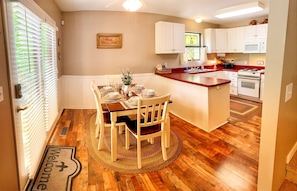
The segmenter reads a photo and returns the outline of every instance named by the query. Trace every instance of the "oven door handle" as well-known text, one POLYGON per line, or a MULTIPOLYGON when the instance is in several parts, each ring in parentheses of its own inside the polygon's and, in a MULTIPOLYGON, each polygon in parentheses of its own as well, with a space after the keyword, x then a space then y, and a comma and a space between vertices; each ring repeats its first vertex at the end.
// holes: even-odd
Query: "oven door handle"
POLYGON ((257 77, 252 77, 242 76, 238 76, 238 79, 242 79, 255 80, 260 80, 260 76, 259 78, 257 77))

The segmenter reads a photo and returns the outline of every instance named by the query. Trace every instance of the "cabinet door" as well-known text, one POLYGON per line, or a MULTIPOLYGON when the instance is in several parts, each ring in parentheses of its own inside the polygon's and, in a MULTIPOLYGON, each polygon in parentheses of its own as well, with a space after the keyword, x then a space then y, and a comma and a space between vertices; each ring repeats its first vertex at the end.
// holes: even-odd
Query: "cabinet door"
POLYGON ((257 31, 256 32, 257 38, 265 38, 266 39, 267 38, 267 34, 268 24, 262 24, 260 25, 256 25, 257 27, 257 31))
POLYGON ((174 23, 173 26, 173 50, 174 52, 178 52, 182 53, 185 52, 185 26, 184 24, 174 23))
POLYGON ((244 39, 247 40, 252 40, 256 38, 256 32, 257 28, 256 30, 256 25, 252 25, 254 26, 248 26, 244 27, 244 39))
POLYGON ((216 46, 216 52, 221 53, 219 52, 223 53, 227 52, 227 29, 215 29, 215 36, 216 44, 215 42, 216 46))
POLYGON ((227 31, 228 37, 227 35, 228 41, 228 52, 235 52, 236 42, 235 36, 236 32, 235 33, 235 28, 229 28, 231 29, 227 29, 227 31))
POLYGON ((244 50, 244 27, 240 27, 236 28, 236 37, 235 35, 236 43, 235 41, 236 52, 243 52, 244 50))
POLYGON ((267 34, 268 24, 260 24, 262 25, 258 25, 248 26, 244 27, 244 36, 245 40, 252 40, 264 38, 266 39, 267 38, 267 34))
POLYGON ((176 23, 164 22, 160 21, 155 24, 155 52, 158 54, 162 54, 162 53, 166 54, 175 53, 183 53, 185 50, 185 37, 184 39, 185 33, 185 25, 176 23))
POLYGON ((216 48, 215 44, 216 44, 215 34, 215 30, 213 29, 207 28, 209 29, 205 29, 204 32, 204 44, 207 48, 207 52, 209 53, 213 53, 216 52, 216 48))
POLYGON ((238 95, 237 88, 237 80, 238 82, 237 77, 237 72, 229 72, 229 79, 231 80, 230 87, 230 94, 234 95, 238 95))
POLYGON ((210 28, 204 30, 204 39, 205 45, 207 48, 207 52, 210 53, 223 53, 227 52, 227 29, 210 29, 210 28))
POLYGON ((227 30, 228 36, 228 52, 243 52, 244 50, 244 27, 239 27, 235 28, 231 28, 227 30))

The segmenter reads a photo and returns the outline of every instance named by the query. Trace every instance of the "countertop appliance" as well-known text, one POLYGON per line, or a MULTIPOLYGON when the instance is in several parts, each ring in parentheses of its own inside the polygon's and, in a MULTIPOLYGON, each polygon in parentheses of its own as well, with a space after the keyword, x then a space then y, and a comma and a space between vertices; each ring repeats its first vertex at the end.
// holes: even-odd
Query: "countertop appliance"
POLYGON ((238 71, 238 95, 241 96, 246 96, 253 99, 259 99, 260 97, 260 87, 261 73, 265 71, 262 69, 252 68, 254 69, 246 68, 238 71))
POLYGON ((235 64, 226 62, 222 64, 223 68, 226 68, 224 69, 229 68, 234 68, 234 65, 235 64))
POLYGON ((222 64, 223 68, 234 68, 234 60, 229 60, 231 61, 227 60, 222 60, 223 63, 222 64))

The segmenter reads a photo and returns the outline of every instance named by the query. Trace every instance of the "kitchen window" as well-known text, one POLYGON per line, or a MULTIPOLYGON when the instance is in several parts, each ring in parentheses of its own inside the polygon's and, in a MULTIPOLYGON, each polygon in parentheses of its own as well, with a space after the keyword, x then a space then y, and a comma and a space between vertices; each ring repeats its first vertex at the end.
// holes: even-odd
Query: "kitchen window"
POLYGON ((185 45, 186 45, 185 49, 185 53, 184 58, 186 58, 188 62, 189 61, 196 61, 200 60, 201 56, 201 33, 186 32, 185 35, 185 45))

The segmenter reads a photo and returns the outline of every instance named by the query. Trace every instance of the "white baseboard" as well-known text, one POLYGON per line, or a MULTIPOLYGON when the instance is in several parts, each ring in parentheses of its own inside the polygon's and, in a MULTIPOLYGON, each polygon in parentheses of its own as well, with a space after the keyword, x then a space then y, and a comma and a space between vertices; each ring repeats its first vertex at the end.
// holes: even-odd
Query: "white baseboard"
POLYGON ((290 162, 294 155, 297 150, 297 143, 296 141, 293 147, 290 151, 287 156, 287 162, 286 160, 287 164, 290 162))

